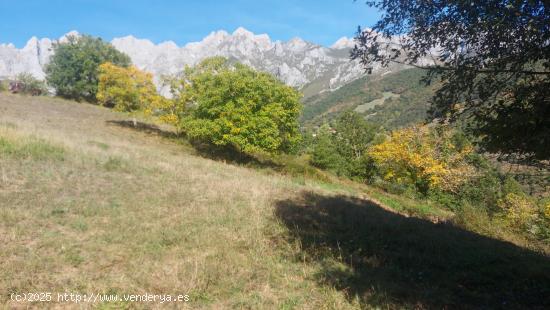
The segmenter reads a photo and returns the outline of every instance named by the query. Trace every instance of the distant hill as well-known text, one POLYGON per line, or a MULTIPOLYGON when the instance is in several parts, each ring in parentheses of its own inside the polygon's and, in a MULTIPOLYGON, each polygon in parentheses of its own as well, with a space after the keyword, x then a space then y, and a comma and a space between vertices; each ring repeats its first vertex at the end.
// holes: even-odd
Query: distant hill
POLYGON ((421 69, 412 68, 395 72, 390 72, 376 76, 366 76, 347 84, 332 92, 326 92, 306 98, 304 102, 304 109, 301 120, 304 126, 314 126, 331 119, 344 110, 354 110, 364 115, 366 119, 373 121, 389 129, 396 128, 422 121, 426 118, 429 107, 429 101, 438 84, 427 86, 420 81, 426 72, 421 69))

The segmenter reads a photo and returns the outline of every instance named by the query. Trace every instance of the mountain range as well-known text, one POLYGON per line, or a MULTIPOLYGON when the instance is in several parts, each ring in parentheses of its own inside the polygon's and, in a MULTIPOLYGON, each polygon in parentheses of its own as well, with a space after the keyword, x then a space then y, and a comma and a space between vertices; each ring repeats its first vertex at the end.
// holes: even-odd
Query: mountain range
MULTIPOLYGON (((187 65, 192 65, 207 57, 216 56, 224 56, 249 65, 259 70, 270 72, 286 84, 301 89, 307 96, 330 90, 334 90, 365 75, 365 72, 357 61, 350 60, 349 53, 354 44, 353 40, 345 37, 337 40, 330 48, 295 38, 286 42, 272 41, 267 34, 255 34, 239 26, 232 34, 222 30, 211 33, 199 42, 192 42, 180 47, 172 41, 155 44, 149 40, 128 36, 114 39, 110 42, 114 47, 130 56, 133 62, 138 68, 153 73, 156 85, 161 86, 162 76, 178 74, 187 65)), ((63 42, 70 35, 79 35, 77 31, 72 31, 56 40, 32 37, 22 49, 18 49, 12 44, 0 44, 0 78, 10 78, 20 73, 27 72, 40 79, 45 79, 44 68, 53 52, 52 45, 56 42, 63 42)), ((374 66, 373 74, 379 74, 399 70, 402 66, 386 68, 374 66)))

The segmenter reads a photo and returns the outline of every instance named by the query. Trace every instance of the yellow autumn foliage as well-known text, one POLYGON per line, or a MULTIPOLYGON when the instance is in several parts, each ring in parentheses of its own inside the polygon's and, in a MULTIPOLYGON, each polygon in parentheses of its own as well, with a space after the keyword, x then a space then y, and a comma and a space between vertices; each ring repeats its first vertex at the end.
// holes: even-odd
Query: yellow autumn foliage
POLYGON ((547 203, 544 208, 544 211, 543 212, 545 217, 550 220, 550 203, 547 203))
POLYGON ((526 196, 514 193, 508 193, 506 196, 498 201, 498 205, 503 211, 504 216, 509 223, 517 227, 521 227, 528 223, 532 220, 537 216, 537 210, 535 205, 533 201, 526 196))
POLYGON ((112 107, 118 111, 142 111, 148 115, 157 115, 163 121, 170 123, 175 123, 178 118, 172 111, 172 102, 158 94, 155 86, 153 83, 151 74, 140 70, 133 65, 127 68, 117 66, 111 63, 105 63, 99 66, 99 76, 98 91, 96 97, 99 103, 103 105, 112 107))
POLYGON ((369 147, 368 155, 372 158, 378 169, 382 174, 385 180, 400 184, 416 186, 419 190, 425 192, 431 189, 436 188, 448 191, 455 191, 466 179, 472 175, 474 170, 466 163, 465 158, 473 149, 468 145, 459 147, 452 142, 452 132, 446 128, 436 132, 426 126, 414 126, 394 131, 383 143, 369 147))

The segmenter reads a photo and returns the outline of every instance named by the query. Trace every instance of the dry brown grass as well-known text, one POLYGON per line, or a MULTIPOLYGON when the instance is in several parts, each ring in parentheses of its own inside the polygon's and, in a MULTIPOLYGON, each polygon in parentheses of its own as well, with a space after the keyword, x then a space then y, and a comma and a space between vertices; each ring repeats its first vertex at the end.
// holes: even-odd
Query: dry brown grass
MULTIPOLYGON (((492 245, 504 263, 512 264, 509 270, 516 271, 515 254, 522 253, 532 265, 523 275, 538 275, 542 285, 548 284, 548 270, 538 265, 548 260, 489 239, 478 242, 475 236, 438 226, 428 221, 417 221, 396 213, 388 213, 371 202, 353 186, 335 186, 258 171, 195 156, 189 147, 164 137, 171 132, 169 128, 138 130, 121 125, 129 117, 99 107, 51 98, 19 96, 0 94, 0 286, 0 305, 10 307, 110 308, 110 304, 73 304, 17 303, 10 300, 10 294, 16 292, 63 292, 189 294, 192 300, 183 306, 191 308, 310 309, 339 309, 369 307, 395 308, 457 306, 456 301, 468 287, 426 292, 443 294, 435 303, 421 293, 427 283, 410 288, 409 294, 402 295, 414 282, 409 282, 409 266, 418 271, 417 262, 431 256, 436 265, 445 263, 428 251, 435 242, 440 248, 445 241, 436 237, 411 241, 419 253, 413 258, 406 247, 394 252, 376 240, 400 245, 400 240, 372 238, 405 223, 408 230, 395 233, 400 238, 416 233, 412 229, 427 229, 419 236, 443 232, 457 237, 453 241, 466 243, 473 260, 483 245, 492 245), (357 219, 377 216, 365 222, 355 239, 357 219), (380 278, 404 271, 403 279, 380 278), (364 273, 359 267, 371 268, 377 278, 364 273), (364 259, 357 256, 361 249, 371 249, 364 259), (344 274, 334 274, 334 264, 343 270, 344 274), (358 215, 341 218, 350 212, 358 215)), ((439 211, 425 210, 405 201, 400 206, 390 206, 404 213, 428 217, 449 215, 439 211)), ((120 303, 117 308, 166 308, 160 304, 120 303)), ((456 259, 452 268, 468 268, 461 259, 456 259)), ((373 191, 379 201, 392 198, 373 191)), ((498 280, 498 267, 489 282, 498 280)), ((537 294, 526 301, 537 301, 537 294)), ((466 274, 472 278, 476 272, 466 274)))
POLYGON ((186 147, 157 136, 109 123, 127 117, 96 106, 63 101, 59 99, 0 95, 0 136, 14 144, 32 144, 36 136, 64 149, 62 159, 44 159, 0 153, 0 238, 2 243, 0 281, 0 303, 14 304, 8 300, 10 292, 42 291, 63 292, 189 293, 192 299, 188 306, 216 308, 236 307, 241 308, 275 307, 294 304, 309 308, 351 307, 341 292, 318 286, 310 276, 315 268, 305 263, 287 261, 286 257, 300 248, 294 244, 274 245, 286 228, 278 224, 273 214, 273 201, 290 198, 305 188, 288 178, 258 173, 252 170, 190 155, 186 147))

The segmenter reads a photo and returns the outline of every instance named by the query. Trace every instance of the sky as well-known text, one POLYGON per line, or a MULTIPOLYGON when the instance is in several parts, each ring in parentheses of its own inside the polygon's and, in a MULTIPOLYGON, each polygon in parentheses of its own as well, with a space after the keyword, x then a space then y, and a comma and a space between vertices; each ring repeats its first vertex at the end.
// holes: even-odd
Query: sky
POLYGON ((342 36, 352 37, 359 25, 365 27, 372 26, 379 15, 377 11, 365 5, 363 0, 259 0, 255 1, 245 0, 203 0, 199 1, 133 0, 0 0, 0 43, 12 43, 21 49, 32 36, 55 39, 72 30, 101 37, 106 40, 127 35, 148 39, 156 43, 172 40, 180 45, 190 42, 199 41, 213 31, 224 30, 231 32, 241 26, 257 34, 266 33, 274 40, 286 41, 294 37, 300 37, 307 41, 327 46, 331 45, 342 36))

